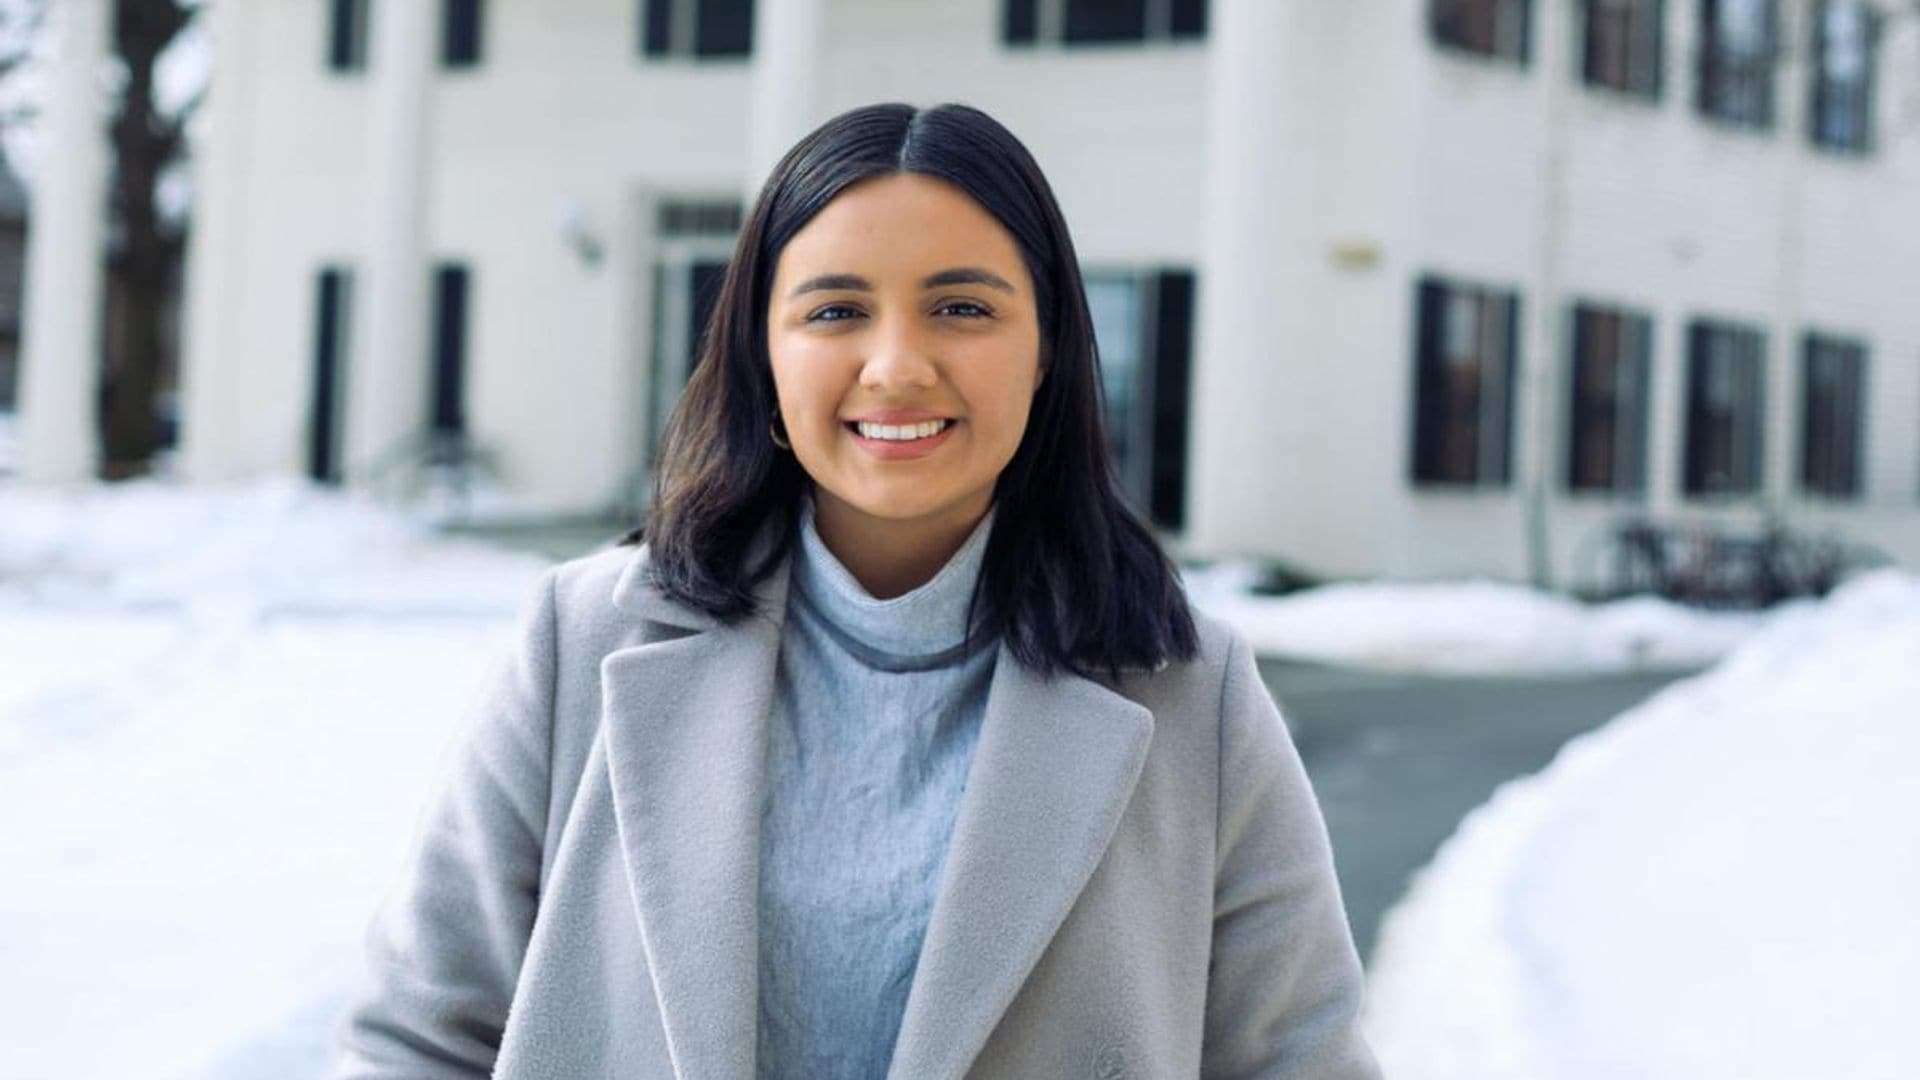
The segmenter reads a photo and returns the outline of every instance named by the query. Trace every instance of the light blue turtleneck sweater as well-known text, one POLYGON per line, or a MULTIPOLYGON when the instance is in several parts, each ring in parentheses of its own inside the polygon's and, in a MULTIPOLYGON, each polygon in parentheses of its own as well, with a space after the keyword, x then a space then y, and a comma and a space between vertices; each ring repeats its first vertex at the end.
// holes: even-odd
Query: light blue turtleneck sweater
POLYGON ((966 609, 983 560, 992 510, 933 580, 904 595, 884 601, 873 598, 827 549, 814 528, 811 503, 804 508, 778 662, 761 833, 758 1076, 762 1078, 882 1078, 889 1065, 980 724, 996 651, 988 641, 963 647, 966 609))

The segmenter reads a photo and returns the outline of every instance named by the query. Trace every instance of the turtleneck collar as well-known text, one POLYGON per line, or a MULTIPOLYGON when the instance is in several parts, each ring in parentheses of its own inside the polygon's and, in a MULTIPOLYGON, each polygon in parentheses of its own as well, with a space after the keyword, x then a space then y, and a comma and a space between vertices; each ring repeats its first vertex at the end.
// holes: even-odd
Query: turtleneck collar
POLYGON ((792 574, 794 600, 808 607, 849 651, 875 667, 897 671, 918 670, 949 665, 983 643, 966 643, 967 610, 984 558, 995 510, 992 506, 961 546, 928 582, 900 596, 885 600, 874 598, 827 548, 816 527, 811 494, 802 502, 799 543, 795 552, 792 574))

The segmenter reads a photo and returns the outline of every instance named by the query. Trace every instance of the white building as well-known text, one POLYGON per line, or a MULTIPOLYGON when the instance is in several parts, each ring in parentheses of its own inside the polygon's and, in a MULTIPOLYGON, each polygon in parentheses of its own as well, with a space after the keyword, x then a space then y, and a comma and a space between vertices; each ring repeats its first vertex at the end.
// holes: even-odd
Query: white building
POLYGON ((216 53, 189 276, 183 468, 202 479, 290 471, 376 484, 416 466, 438 432, 483 450, 507 489, 556 512, 631 504, 745 199, 776 152, 817 121, 863 102, 964 100, 994 113, 1030 146, 1056 186, 1091 283, 1126 482, 1188 554, 1273 556, 1318 574, 1592 579, 1604 530, 1622 516, 1839 532, 1915 564, 1920 550, 1920 16, 1884 0, 417 0, 211 0, 216 53))

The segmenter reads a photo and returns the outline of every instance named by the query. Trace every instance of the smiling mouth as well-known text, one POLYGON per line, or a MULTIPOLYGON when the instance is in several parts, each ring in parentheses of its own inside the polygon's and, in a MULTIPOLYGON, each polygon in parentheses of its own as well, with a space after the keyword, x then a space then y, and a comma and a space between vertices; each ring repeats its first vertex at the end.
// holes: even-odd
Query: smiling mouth
POLYGON ((856 421, 848 422, 844 425, 851 433, 866 439, 889 442, 915 442, 940 435, 957 422, 951 419, 939 419, 914 424, 890 425, 856 421))

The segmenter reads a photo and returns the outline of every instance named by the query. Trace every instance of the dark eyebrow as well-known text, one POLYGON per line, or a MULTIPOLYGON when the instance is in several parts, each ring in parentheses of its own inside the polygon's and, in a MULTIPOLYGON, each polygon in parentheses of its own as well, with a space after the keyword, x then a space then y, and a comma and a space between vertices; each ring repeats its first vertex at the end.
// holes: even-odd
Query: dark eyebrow
POLYGON ((789 294, 790 299, 808 292, 837 290, 872 291, 871 283, 859 275, 842 273, 821 275, 804 281, 789 294))
POLYGON ((1011 294, 1017 292, 1013 286, 1000 276, 984 269, 972 267, 964 267, 940 271, 924 279, 921 283, 922 289, 931 289, 949 285, 970 284, 984 285, 1011 294))
MULTIPOLYGON (((931 289, 945 286, 965 284, 980 284, 1011 294, 1017 293, 1015 287, 998 275, 984 269, 975 267, 962 267, 939 271, 921 280, 921 289, 931 289)), ((857 274, 838 273, 821 275, 803 281, 789 295, 790 299, 809 292, 834 290, 873 291, 872 283, 857 274)))

